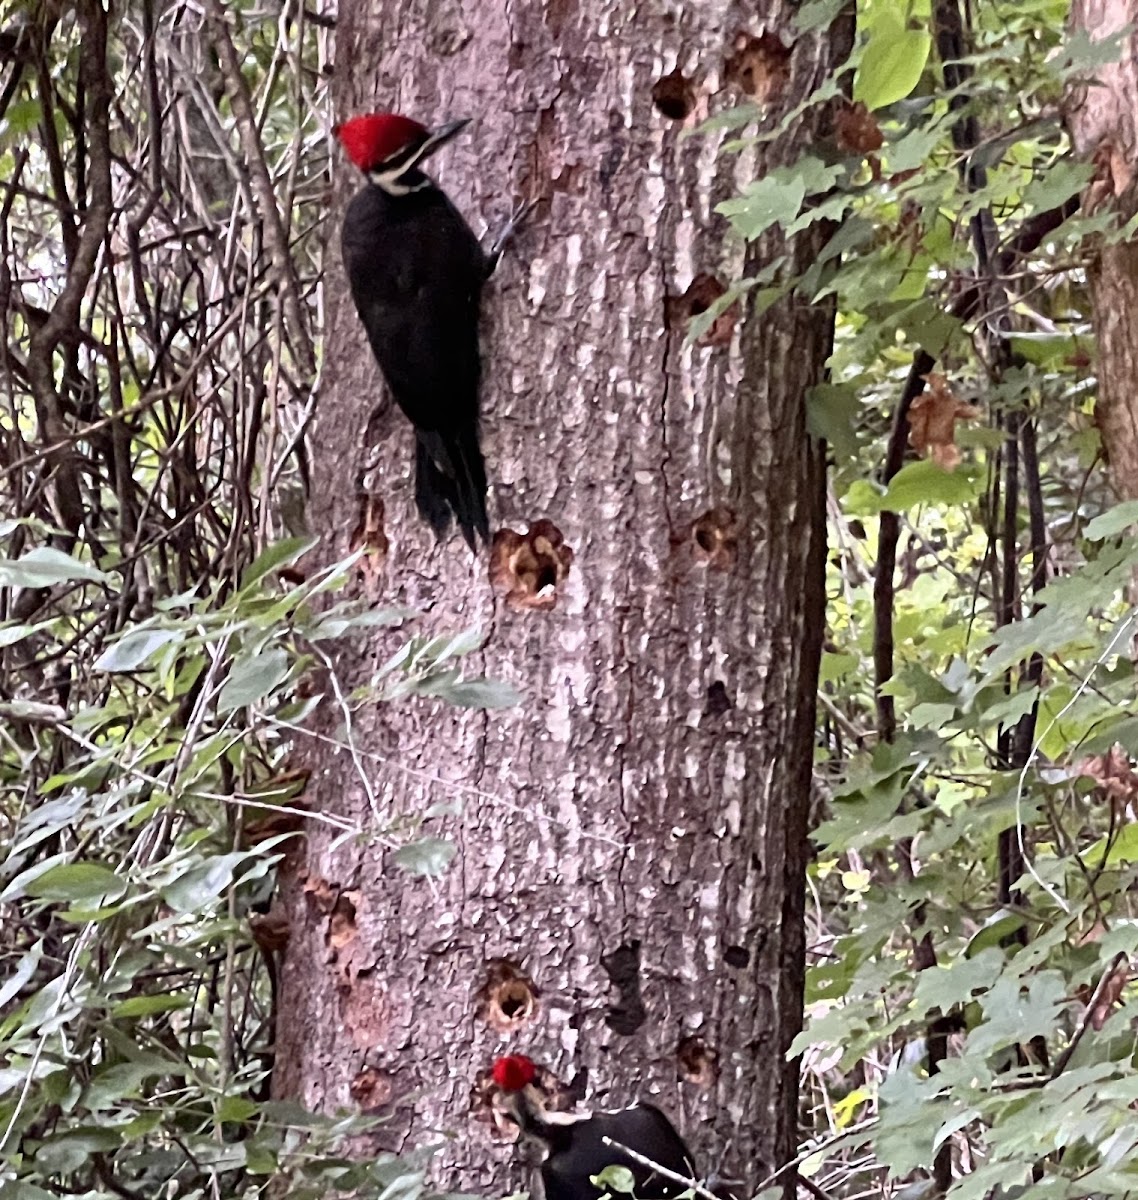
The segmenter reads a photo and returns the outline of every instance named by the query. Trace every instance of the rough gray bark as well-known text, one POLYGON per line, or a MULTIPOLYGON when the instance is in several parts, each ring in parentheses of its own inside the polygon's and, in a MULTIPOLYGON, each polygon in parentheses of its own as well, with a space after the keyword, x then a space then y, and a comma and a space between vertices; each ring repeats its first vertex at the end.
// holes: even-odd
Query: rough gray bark
MULTIPOLYGON (((1084 209, 1093 210, 1109 205, 1119 209, 1123 221, 1138 211, 1138 181, 1134 172, 1138 156, 1138 33, 1138 0, 1073 0, 1071 20, 1073 30, 1086 32, 1093 41, 1119 39, 1119 61, 1097 68, 1093 78, 1081 82, 1068 97, 1067 122, 1076 151, 1096 165, 1096 178, 1084 197, 1084 209), (1128 36, 1118 36, 1129 26, 1128 36)), ((1133 240, 1099 245, 1089 272, 1098 354, 1096 416, 1113 483, 1123 497, 1138 497, 1138 409, 1134 382, 1138 374, 1138 247, 1133 240)))
MULTIPOLYGON (((653 84, 677 67, 694 82, 695 120, 741 99, 724 81, 724 59, 762 28, 749 5, 579 0, 503 6, 496 1, 342 0, 338 34, 339 113, 389 107, 431 123, 466 114, 478 121, 435 165, 437 176, 475 226, 496 226, 522 196, 545 198, 486 293, 484 415, 494 528, 551 520, 575 555, 551 611, 517 611, 490 589, 485 553, 475 562, 457 536, 437 548, 411 508, 411 431, 382 394, 332 249, 329 253, 327 379, 313 444, 314 522, 330 558, 345 553, 369 495, 383 501, 388 549, 380 593, 425 611, 419 630, 482 626, 491 637, 475 668, 524 688, 525 704, 509 712, 471 713, 420 700, 357 713, 353 737, 374 794, 374 825, 455 801, 462 812, 423 827, 458 844, 454 866, 435 882, 399 873, 381 842, 332 848, 322 828, 309 829, 306 864, 289 896, 293 930, 282 981, 276 1089, 317 1109, 361 1108, 391 1115, 373 1145, 408 1149, 444 1129, 459 1135, 436 1162, 438 1184, 501 1193, 526 1182, 510 1148, 496 1142, 472 1083, 501 1051, 529 1052, 603 1107, 651 1096, 674 1117, 707 1169, 756 1182, 794 1151, 797 1077, 783 1055, 801 1020, 806 823, 823 599, 823 460, 805 433, 805 391, 820 378, 832 335, 832 309, 788 300, 714 344, 685 349, 680 297, 700 272, 728 279, 746 266, 713 206, 765 164, 721 153, 719 138, 680 138, 684 124, 653 104, 653 84), (524 979, 506 997, 486 985, 510 975, 503 959, 534 983, 538 1002, 527 1005, 524 979)), ((320 807, 366 820, 369 802, 350 754, 314 743, 310 797, 320 807)), ((782 112, 818 84, 849 30, 844 23, 821 42, 800 38, 772 112, 782 112)), ((400 640, 383 635, 335 662, 344 693, 367 679, 400 640)), ((765 27, 790 39, 790 6, 770 6, 765 27)), ((356 182, 338 163, 333 204, 338 215, 356 182)), ((326 704, 322 732, 343 738, 335 704, 326 704)), ((795 250, 807 263, 825 238, 821 230, 795 250)), ((792 157, 798 147, 777 142, 765 165, 792 157)))

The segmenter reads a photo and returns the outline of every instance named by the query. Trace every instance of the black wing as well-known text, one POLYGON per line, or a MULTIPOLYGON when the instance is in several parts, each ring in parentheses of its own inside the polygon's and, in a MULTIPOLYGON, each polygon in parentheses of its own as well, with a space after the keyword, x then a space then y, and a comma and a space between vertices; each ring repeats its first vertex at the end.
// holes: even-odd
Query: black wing
POLYGON ((687 1148, 667 1117, 652 1105, 641 1105, 615 1113, 600 1113, 568 1128, 571 1132, 566 1140, 554 1148, 541 1168, 547 1200, 592 1200, 603 1193, 589 1180, 610 1165, 626 1166, 634 1176, 634 1194, 637 1200, 670 1200, 686 1191, 685 1187, 638 1163, 605 1142, 605 1138, 634 1151, 658 1165, 686 1179, 696 1178, 694 1165, 687 1148))
POLYGON ((479 374, 478 327, 480 296, 486 264, 480 245, 463 218, 440 190, 431 186, 402 197, 391 197, 372 184, 359 192, 349 206, 342 229, 342 250, 353 298, 377 360, 397 402, 414 424, 422 430, 447 430, 477 423, 479 374))

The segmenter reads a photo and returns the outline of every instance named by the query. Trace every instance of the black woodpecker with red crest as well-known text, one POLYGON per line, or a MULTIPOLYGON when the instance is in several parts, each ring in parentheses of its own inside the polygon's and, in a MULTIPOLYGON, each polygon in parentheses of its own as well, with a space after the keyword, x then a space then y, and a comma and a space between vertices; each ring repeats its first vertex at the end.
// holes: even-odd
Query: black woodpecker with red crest
POLYGON ((486 254, 472 230, 445 194, 421 169, 426 159, 453 138, 469 121, 456 120, 431 130, 409 118, 388 112, 353 117, 333 130, 351 160, 368 180, 348 206, 341 233, 342 253, 352 296, 373 352, 396 402, 415 427, 417 441, 415 496, 419 511, 439 537, 444 537, 454 517, 471 549, 477 549, 477 537, 489 541, 486 469, 479 442, 479 398, 480 364, 478 330, 481 290, 497 262, 497 253, 486 254))
POLYGON ((689 1190, 689 1185, 664 1175, 620 1150, 621 1146, 685 1181, 698 1179, 690 1152, 664 1113, 645 1102, 623 1110, 589 1113, 549 1111, 535 1083, 538 1071, 533 1061, 523 1055, 509 1055, 495 1060, 491 1075, 501 1094, 500 1104, 526 1137, 541 1144, 547 1153, 541 1167, 546 1200, 597 1200, 611 1189, 597 1186, 591 1179, 612 1165, 625 1167, 632 1173, 636 1200, 671 1200, 689 1190))

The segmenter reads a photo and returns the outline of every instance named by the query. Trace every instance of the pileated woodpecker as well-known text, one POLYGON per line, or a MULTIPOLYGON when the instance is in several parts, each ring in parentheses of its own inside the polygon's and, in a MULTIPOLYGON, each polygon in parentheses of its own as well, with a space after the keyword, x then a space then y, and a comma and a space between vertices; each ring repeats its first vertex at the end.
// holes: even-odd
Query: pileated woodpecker
POLYGON ((496 262, 496 254, 487 255, 471 229, 447 197, 420 168, 425 159, 450 140, 469 122, 462 118, 430 131, 416 121, 395 114, 377 113, 353 117, 333 130, 353 163, 368 179, 347 208, 341 235, 342 254, 354 301, 374 354, 397 403, 415 427, 417 437, 415 497, 419 511, 440 538, 447 532, 453 515, 473 550, 477 534, 489 541, 486 470, 479 443, 479 311, 481 290, 496 262))
POLYGON ((689 1190, 685 1184, 665 1176, 622 1152, 621 1146, 687 1181, 697 1179, 690 1152, 666 1116, 656 1107, 644 1103, 619 1111, 586 1113, 548 1111, 534 1083, 537 1072, 534 1062, 521 1054, 498 1058, 491 1069, 494 1082, 504 1095, 504 1108, 526 1136, 541 1143, 548 1153, 541 1167, 546 1200, 596 1200, 608 1190, 591 1181, 608 1166, 624 1166, 632 1172, 636 1200, 671 1200, 689 1190))

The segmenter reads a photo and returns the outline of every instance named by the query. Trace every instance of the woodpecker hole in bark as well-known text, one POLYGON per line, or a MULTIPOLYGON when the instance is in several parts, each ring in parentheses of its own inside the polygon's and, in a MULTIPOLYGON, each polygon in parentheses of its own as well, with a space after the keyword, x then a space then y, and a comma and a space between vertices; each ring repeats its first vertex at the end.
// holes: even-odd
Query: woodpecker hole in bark
POLYGON ((709 717, 718 717, 731 710, 734 705, 728 694, 725 682, 716 679, 707 689, 705 715, 709 717))
MULTIPOLYGON (((679 295, 668 295, 665 300, 665 321, 669 328, 684 329, 692 318, 702 315, 727 293, 727 288, 715 275, 704 272, 696 275, 683 293, 679 295)), ((730 343, 739 317, 739 305, 737 300, 716 316, 709 328, 697 340, 697 344, 703 346, 722 346, 730 343)))
POLYGON ((738 548, 739 526, 734 509, 721 505, 713 508, 695 520, 691 527, 691 540, 693 556, 696 562, 705 565, 711 570, 729 571, 736 562, 738 548))
POLYGON ((677 1045, 676 1052, 677 1067, 681 1079, 704 1089, 709 1089, 715 1084, 717 1077, 718 1052, 708 1044, 702 1036, 693 1035, 682 1038, 677 1045))
POLYGON ((531 524, 524 535, 510 529, 499 530, 492 540, 489 563, 489 579, 492 587, 513 609, 547 611, 556 605, 559 589, 568 575, 574 556, 559 529, 550 520, 542 519, 531 524))
POLYGON ((529 976, 515 963, 507 959, 494 959, 489 962, 486 979, 476 994, 478 1017, 499 1032, 506 1034, 513 1033, 535 1017, 539 1009, 539 990, 529 976))
POLYGON ((617 995, 616 1001, 609 1005, 604 1021, 614 1032, 626 1036, 634 1034, 646 1021, 646 1012, 641 993, 640 970, 640 941, 634 939, 622 945, 610 954, 601 957, 601 965, 617 995))
POLYGON ((325 915, 331 912, 340 893, 340 886, 318 875, 306 877, 302 886, 302 891, 308 904, 320 914, 325 915))
POLYGON ((693 84, 678 68, 657 80, 651 89, 651 97, 656 108, 665 116, 673 120, 682 121, 690 115, 696 104, 696 94, 693 84))
POLYGON ((789 63, 791 51, 775 33, 765 32, 755 36, 741 29, 733 38, 729 52, 724 61, 724 78, 726 83, 734 86, 761 103, 774 99, 783 91, 789 79, 789 63))
POLYGON ((744 946, 732 945, 725 948, 724 953, 724 960, 728 966, 737 969, 745 969, 750 964, 750 953, 744 946))
POLYGON ((348 945, 357 935, 357 902, 360 898, 360 893, 344 891, 337 898, 330 914, 326 931, 326 944, 333 949, 339 951, 348 945))
POLYGON ((371 599, 377 598, 379 591, 379 580, 386 562, 389 546, 384 526, 385 508, 383 499, 375 493, 361 491, 357 496, 357 520, 349 540, 349 553, 363 552, 356 565, 366 595, 371 599))
POLYGON ((354 1076, 349 1085, 349 1093, 362 1112, 367 1113, 380 1109, 389 1103, 394 1093, 390 1079, 374 1067, 366 1066, 354 1076))

